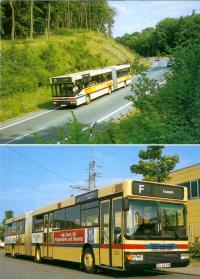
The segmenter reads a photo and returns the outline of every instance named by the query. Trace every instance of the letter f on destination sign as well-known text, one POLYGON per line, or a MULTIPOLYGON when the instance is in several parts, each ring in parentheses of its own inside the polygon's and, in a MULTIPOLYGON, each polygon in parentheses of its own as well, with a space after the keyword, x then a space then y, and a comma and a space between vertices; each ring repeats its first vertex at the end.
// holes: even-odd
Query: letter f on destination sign
POLYGON ((139 187, 139 192, 140 194, 143 190, 144 192, 144 185, 140 184, 139 187))

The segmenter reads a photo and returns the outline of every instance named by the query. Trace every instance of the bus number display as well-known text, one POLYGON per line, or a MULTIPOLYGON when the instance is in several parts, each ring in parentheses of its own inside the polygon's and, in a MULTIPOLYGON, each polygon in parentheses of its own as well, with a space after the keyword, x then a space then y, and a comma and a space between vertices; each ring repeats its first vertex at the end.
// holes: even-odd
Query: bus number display
POLYGON ((156 184, 144 182, 144 183, 134 181, 132 185, 132 193, 135 195, 145 196, 156 197, 167 198, 174 199, 178 199, 183 200, 184 196, 184 189, 180 187, 172 186, 168 185, 156 184))

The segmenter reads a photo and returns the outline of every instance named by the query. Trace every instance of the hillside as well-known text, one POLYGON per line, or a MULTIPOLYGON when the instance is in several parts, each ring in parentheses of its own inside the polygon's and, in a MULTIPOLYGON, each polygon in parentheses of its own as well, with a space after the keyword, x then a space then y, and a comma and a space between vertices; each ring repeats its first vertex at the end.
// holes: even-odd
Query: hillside
POLYGON ((46 107, 51 103, 51 94, 49 86, 49 78, 52 76, 65 74, 82 70, 91 69, 122 63, 129 63, 133 64, 146 62, 140 59, 140 56, 129 50, 112 39, 98 32, 82 30, 64 30, 63 35, 55 36, 51 36, 49 40, 45 40, 44 37, 38 38, 33 41, 27 40, 16 40, 14 43, 6 40, 2 42, 2 72, 1 76, 2 94, 1 102, 2 106, 0 117, 1 121, 29 112, 46 107))

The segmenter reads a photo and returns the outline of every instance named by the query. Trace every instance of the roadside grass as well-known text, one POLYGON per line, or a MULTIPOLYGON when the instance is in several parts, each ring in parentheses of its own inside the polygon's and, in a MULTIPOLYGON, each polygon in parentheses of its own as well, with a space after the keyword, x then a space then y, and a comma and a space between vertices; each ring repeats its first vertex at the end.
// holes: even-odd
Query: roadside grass
POLYGON ((92 31, 79 30, 60 30, 59 35, 52 35, 48 41, 45 37, 38 37, 32 41, 28 40, 17 40, 13 42, 6 40, 1 41, 2 54, 1 89, 2 90, 1 101, 0 121, 4 121, 45 107, 51 105, 51 95, 49 85, 49 77, 66 74, 88 69, 93 69, 113 65, 128 63, 133 65, 142 64, 146 67, 149 65, 149 61, 144 60, 137 54, 117 42, 111 38, 107 37, 101 33, 92 31))
POLYGON ((39 88, 33 92, 21 92, 17 94, 15 94, 11 96, 6 96, 1 98, 0 120, 2 122, 15 117, 24 115, 24 114, 38 110, 52 105, 52 100, 51 95, 50 88, 44 87, 40 87, 42 88, 39 88))

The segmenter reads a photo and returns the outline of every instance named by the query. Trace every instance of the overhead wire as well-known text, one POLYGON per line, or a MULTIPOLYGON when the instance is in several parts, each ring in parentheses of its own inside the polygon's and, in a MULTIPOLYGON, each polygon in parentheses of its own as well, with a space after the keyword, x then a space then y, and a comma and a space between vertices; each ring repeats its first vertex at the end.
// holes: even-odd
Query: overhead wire
POLYGON ((12 149, 10 146, 9 149, 10 150, 14 152, 25 159, 38 166, 43 169, 46 169, 52 176, 53 174, 56 175, 56 178, 61 180, 65 182, 65 184, 68 180, 69 182, 69 179, 64 177, 59 174, 61 173, 58 173, 46 166, 40 163, 39 162, 32 159, 20 152, 15 150, 16 149, 12 149))

